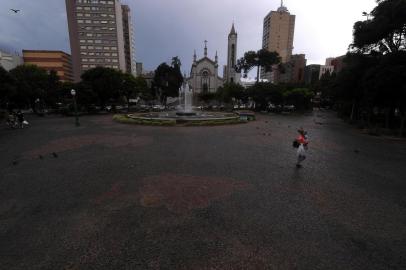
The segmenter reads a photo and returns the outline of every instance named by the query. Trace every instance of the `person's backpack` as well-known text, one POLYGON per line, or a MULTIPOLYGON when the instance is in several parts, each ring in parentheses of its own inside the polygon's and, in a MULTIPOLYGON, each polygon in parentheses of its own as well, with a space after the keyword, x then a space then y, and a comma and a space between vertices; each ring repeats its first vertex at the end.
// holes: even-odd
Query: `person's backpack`
POLYGON ((299 148, 300 144, 297 140, 294 140, 292 144, 294 148, 299 148))

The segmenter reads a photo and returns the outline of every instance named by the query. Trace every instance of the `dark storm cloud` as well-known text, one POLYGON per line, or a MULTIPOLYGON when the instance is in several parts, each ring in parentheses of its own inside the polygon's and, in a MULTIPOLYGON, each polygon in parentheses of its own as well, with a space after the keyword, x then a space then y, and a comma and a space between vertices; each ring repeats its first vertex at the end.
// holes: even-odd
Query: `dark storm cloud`
MULTIPOLYGON (((204 40, 208 39, 209 56, 213 58, 217 49, 219 55, 220 67, 226 62, 227 44, 227 36, 234 20, 238 35, 238 57, 242 56, 245 51, 260 49, 262 41, 262 29, 263 17, 271 10, 275 10, 280 4, 280 0, 256 0, 249 2, 241 0, 207 0, 203 1, 193 0, 121 0, 131 6, 134 26, 136 53, 137 61, 143 62, 145 69, 152 70, 163 61, 169 62, 172 56, 179 56, 183 64, 182 70, 188 72, 191 64, 194 48, 200 58, 203 53, 204 40)), ((305 53, 308 59, 308 63, 322 63, 326 57, 345 54, 348 46, 351 42, 352 26, 355 21, 363 19, 361 15, 362 11, 369 11, 376 5, 375 0, 360 0, 356 1, 348 0, 337 1, 331 0, 284 0, 291 13, 296 15, 296 21, 294 47, 294 53, 305 53)), ((0 48, 8 48, 12 50, 31 49, 50 49, 70 52, 65 5, 65 0, 0 0, 0 48), (21 13, 15 14, 8 10, 12 8, 21 9, 21 13)))

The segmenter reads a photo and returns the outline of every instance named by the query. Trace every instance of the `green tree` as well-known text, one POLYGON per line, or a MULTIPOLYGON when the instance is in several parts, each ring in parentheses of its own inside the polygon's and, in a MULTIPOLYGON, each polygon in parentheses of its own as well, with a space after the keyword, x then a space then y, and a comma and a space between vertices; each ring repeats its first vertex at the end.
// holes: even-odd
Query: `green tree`
POLYGON ((254 85, 248 89, 249 96, 253 99, 256 104, 256 110, 266 110, 269 102, 276 105, 282 105, 284 100, 283 92, 284 86, 280 85, 275 85, 271 83, 267 82, 259 82, 254 85))
POLYGON ((235 100, 246 100, 247 98, 246 92, 244 88, 239 84, 234 83, 230 82, 232 83, 225 83, 223 87, 219 87, 216 94, 218 100, 225 103, 230 103, 234 97, 235 100))
POLYGON ((406 49, 406 0, 377 0, 378 4, 369 15, 373 18, 365 21, 359 21, 354 24, 354 38, 353 43, 351 46, 354 50, 368 53, 372 51, 383 53, 381 54, 392 53, 406 49))
POLYGON ((243 57, 238 60, 236 66, 236 72, 244 72, 244 77, 247 77, 247 75, 253 68, 257 67, 257 84, 259 81, 260 73, 260 69, 263 68, 267 72, 272 72, 272 66, 281 63, 281 58, 277 52, 270 52, 266 49, 262 49, 256 52, 254 51, 249 51, 245 53, 243 57))
POLYGON ((121 74, 122 80, 122 84, 120 88, 120 95, 124 97, 127 104, 127 111, 129 111, 130 107, 130 99, 136 98, 137 94, 137 84, 136 79, 133 75, 128 73, 123 73, 125 74, 121 74))
POLYGON ((178 96, 178 92, 183 82, 183 77, 180 70, 180 62, 178 58, 174 56, 172 63, 172 67, 165 63, 160 64, 155 71, 153 82, 153 86, 156 90, 162 104, 166 104, 167 97, 174 97, 178 96))
MULTIPOLYGON (((119 97, 120 91, 123 85, 123 75, 120 71, 110 68, 101 67, 97 67, 86 71, 81 75, 83 85, 82 89, 90 89, 96 94, 101 107, 104 108, 109 100, 115 100, 119 97)), ((80 93, 79 91, 78 95, 79 97, 80 93)))
POLYGON ((282 94, 283 95, 285 99, 285 103, 294 105, 297 110, 306 110, 311 109, 312 106, 311 101, 312 97, 313 98, 314 94, 312 91, 306 88, 294 88, 296 89, 288 90, 282 94))
POLYGON ((13 76, 15 81, 16 91, 14 95, 12 96, 12 100, 16 103, 18 107, 30 107, 36 112, 35 101, 38 99, 43 100, 46 94, 45 90, 48 86, 48 75, 46 71, 34 65, 22 65, 17 67, 10 71, 11 76, 13 76))
POLYGON ((215 100, 217 96, 216 93, 207 92, 203 92, 198 95, 199 100, 205 103, 205 104, 209 104, 211 101, 215 100))
POLYGON ((6 107, 6 106, 9 102, 11 97, 16 94, 15 93, 15 86, 14 88, 15 83, 14 79, 1 65, 0 67, 0 107, 6 107))
POLYGON ((46 104, 50 107, 54 107, 57 102, 61 100, 62 96, 61 90, 62 84, 58 75, 56 71, 52 70, 49 73, 48 77, 48 81, 47 85, 45 89, 45 95, 44 99, 46 104))

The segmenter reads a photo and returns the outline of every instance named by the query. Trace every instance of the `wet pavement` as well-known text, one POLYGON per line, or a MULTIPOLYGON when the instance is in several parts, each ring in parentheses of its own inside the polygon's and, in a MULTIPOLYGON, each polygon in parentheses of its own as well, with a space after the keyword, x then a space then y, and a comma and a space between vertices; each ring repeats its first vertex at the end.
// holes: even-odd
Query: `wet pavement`
POLYGON ((365 135, 326 112, 316 112, 304 116, 258 115, 257 121, 248 124, 218 127, 147 127, 113 123, 111 115, 81 117, 81 127, 75 127, 73 118, 30 118, 31 128, 20 130, 0 129, 0 269, 271 269, 406 269, 406 141, 365 135), (300 125, 308 131, 310 140, 308 156, 300 170, 295 167, 296 154, 291 144, 300 125))

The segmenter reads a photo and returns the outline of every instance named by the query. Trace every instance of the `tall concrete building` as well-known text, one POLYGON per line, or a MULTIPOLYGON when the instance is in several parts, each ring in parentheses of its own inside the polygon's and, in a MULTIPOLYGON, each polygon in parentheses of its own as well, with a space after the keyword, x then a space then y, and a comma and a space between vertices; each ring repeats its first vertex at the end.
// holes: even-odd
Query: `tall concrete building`
MULTIPOLYGON (((290 61, 292 55, 293 47, 294 34, 295 22, 295 15, 291 15, 288 10, 283 4, 283 0, 282 0, 281 5, 276 11, 272 11, 266 15, 264 19, 263 28, 263 41, 262 48, 267 50, 271 52, 276 52, 280 55, 282 63, 286 63, 290 61)), ((263 71, 261 73, 262 78, 267 80, 272 81, 271 74, 263 71)))
POLYGON ((133 47, 132 36, 129 32, 132 31, 132 27, 128 25, 124 27, 124 23, 131 24, 131 16, 129 16, 129 8, 121 5, 120 0, 66 0, 66 5, 70 40, 74 78, 75 81, 80 81, 80 77, 83 72, 97 66, 107 67, 121 70, 124 72, 132 69, 132 63, 126 63, 126 59, 131 62, 133 53, 130 51, 133 47), (127 44, 127 58, 125 46, 126 41, 131 44, 127 44), (124 28, 127 28, 128 38, 126 37, 124 28))
POLYGON ((122 5, 123 30, 124 40, 124 44, 125 62, 126 68, 125 70, 127 73, 136 74, 135 50, 135 45, 133 33, 133 26, 131 16, 131 11, 128 5, 122 5))
POLYGON ((305 82, 305 69, 307 61, 304 54, 294 54, 289 61, 290 62, 285 63, 284 68, 284 72, 275 71, 276 74, 277 72, 278 76, 277 82, 283 83, 287 83, 300 84, 305 82))
POLYGON ((52 70, 56 72, 59 77, 61 81, 68 82, 73 82, 73 74, 72 69, 71 56, 64 52, 60 51, 38 50, 23 50, 23 54, 24 64, 31 65, 35 65, 47 71, 51 71, 52 70))

